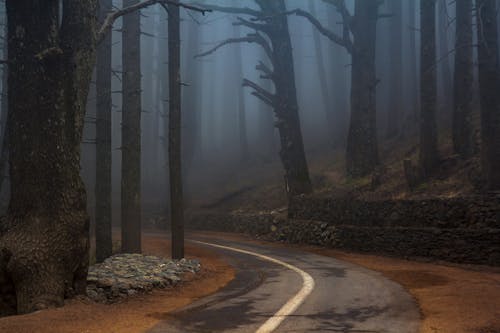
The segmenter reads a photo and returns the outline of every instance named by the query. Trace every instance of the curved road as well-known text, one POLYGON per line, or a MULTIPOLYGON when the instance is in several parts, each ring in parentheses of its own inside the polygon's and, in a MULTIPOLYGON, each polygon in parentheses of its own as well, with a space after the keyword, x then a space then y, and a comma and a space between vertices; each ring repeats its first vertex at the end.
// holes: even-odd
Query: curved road
POLYGON ((284 332, 355 332, 414 333, 418 332, 420 318, 418 308, 412 297, 399 285, 385 278, 380 274, 333 258, 278 246, 268 247, 250 242, 230 241, 210 236, 197 236, 196 240, 200 246, 210 247, 226 258, 236 268, 236 278, 216 294, 202 299, 172 314, 170 319, 160 323, 152 329, 150 333, 223 332, 251 333, 284 332))

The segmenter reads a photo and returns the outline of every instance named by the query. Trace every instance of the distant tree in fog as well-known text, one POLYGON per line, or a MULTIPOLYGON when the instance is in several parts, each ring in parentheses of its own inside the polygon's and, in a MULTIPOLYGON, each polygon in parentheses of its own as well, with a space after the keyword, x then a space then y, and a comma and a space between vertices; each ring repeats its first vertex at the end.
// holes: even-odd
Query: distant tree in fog
POLYGON ((456 0, 456 31, 455 54, 454 96, 454 103, 452 131, 453 144, 455 152, 465 158, 471 157, 474 152, 474 137, 472 113, 473 109, 473 57, 472 6, 472 0, 456 0))
POLYGON ((420 54, 421 59, 420 76, 420 92, 421 96, 420 127, 419 162, 419 167, 423 177, 429 176, 437 166, 439 162, 439 158, 437 142, 437 126, 436 122, 437 102, 436 54, 436 0, 421 0, 420 7, 420 14, 421 47, 420 54))
POLYGON ((257 65, 256 69, 262 72, 262 77, 272 81, 275 87, 275 93, 270 92, 257 84, 247 79, 243 80, 243 86, 249 87, 255 90, 251 93, 273 108, 277 120, 275 124, 279 131, 281 146, 280 156, 285 170, 285 180, 286 190, 289 196, 310 193, 312 189, 304 148, 299 118, 292 49, 287 16, 282 14, 286 12, 285 0, 272 1, 264 0, 254 0, 261 10, 256 10, 248 8, 226 7, 204 5, 204 7, 218 11, 251 16, 252 20, 238 18, 238 24, 256 31, 243 37, 237 37, 229 39, 217 45, 212 49, 199 56, 205 56, 214 52, 219 48, 228 44, 245 42, 258 44, 264 49, 272 65, 272 69, 262 62, 257 65))
POLYGON ((495 0, 477 0, 478 44, 479 77, 480 91, 481 113, 481 137, 482 141, 481 150, 481 155, 482 167, 487 189, 496 191, 500 190, 500 93, 500 78, 499 73, 500 69, 498 51, 497 10, 495 0))
POLYGON ((361 177, 372 173, 379 163, 376 116, 376 87, 378 82, 376 77, 375 68, 376 29, 379 16, 378 7, 382 3, 378 0, 374 1, 356 1, 354 16, 350 13, 345 4, 344 0, 329 0, 324 1, 334 6, 342 15, 343 34, 339 35, 324 27, 313 15, 300 9, 290 11, 289 14, 295 14, 306 18, 324 35, 337 44, 342 46, 350 53, 352 60, 351 105, 351 115, 347 142, 346 157, 346 170, 348 175, 352 177, 361 177))
POLYGON ((387 132, 387 137, 392 138, 398 135, 400 131, 401 120, 403 113, 403 68, 403 9, 402 11, 403 5, 402 0, 389 0, 389 8, 391 15, 390 20, 391 24, 390 41, 390 60, 391 64, 390 69, 390 86, 391 88, 388 113, 387 132))

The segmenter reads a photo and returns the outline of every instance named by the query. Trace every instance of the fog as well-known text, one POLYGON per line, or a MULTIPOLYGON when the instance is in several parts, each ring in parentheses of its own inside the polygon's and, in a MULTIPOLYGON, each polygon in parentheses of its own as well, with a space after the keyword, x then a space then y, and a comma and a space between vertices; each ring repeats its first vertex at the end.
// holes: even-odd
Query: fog
MULTIPOLYGON (((249 43, 229 44, 206 56, 195 59, 196 55, 208 50, 226 39, 244 36, 254 31, 243 26, 234 27, 238 15, 216 12, 202 14, 181 10, 182 61, 183 165, 187 207, 196 200, 228 188, 236 188, 244 182, 242 170, 266 168, 279 181, 283 172, 279 160, 279 141, 272 109, 250 94, 253 90, 240 86, 244 77, 272 91, 273 85, 267 80, 263 80, 255 67, 259 62, 269 63, 262 47, 249 43), (240 132, 240 95, 243 99, 248 154, 244 156, 240 132)), ((334 157, 333 150, 344 151, 349 120, 351 61, 347 51, 323 36, 304 17, 289 15, 289 25, 293 52, 300 119, 307 158, 312 161, 317 155, 334 157)), ((154 6, 142 11, 141 59, 142 63, 142 192, 143 214, 159 214, 167 210, 168 197, 165 125, 168 120, 167 15, 162 6, 154 6)), ((418 106, 418 76, 419 24, 418 1, 402 0, 402 73, 400 118, 403 134, 410 134, 414 127, 418 106)), ((380 8, 382 16, 378 22, 376 62, 378 82, 377 89, 377 116, 378 136, 385 137, 387 128, 389 103, 394 90, 391 78, 393 63, 390 44, 393 37, 394 17, 386 1, 380 8)), ((439 117, 450 118, 451 102, 446 91, 453 74, 454 14, 454 4, 448 1, 439 1, 437 18, 438 36, 438 63, 439 117)), ((121 138, 121 21, 114 25, 113 42, 113 192, 114 221, 119 221, 121 138)), ((83 146, 82 171, 88 189, 89 206, 93 207, 95 162, 95 85, 88 100, 88 113, 83 146)), ((301 8, 312 13, 322 25, 342 35, 341 17, 334 7, 322 1, 287 0, 287 9, 301 8)), ((254 1, 204 1, 223 6, 241 6, 256 8, 254 1)), ((349 10, 354 11, 354 0, 346 0, 349 10)))

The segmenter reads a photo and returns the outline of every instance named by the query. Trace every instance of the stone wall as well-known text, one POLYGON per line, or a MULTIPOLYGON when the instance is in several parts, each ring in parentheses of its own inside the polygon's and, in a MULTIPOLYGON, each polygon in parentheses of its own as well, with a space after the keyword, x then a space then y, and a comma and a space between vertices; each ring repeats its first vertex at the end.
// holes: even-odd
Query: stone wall
POLYGON ((214 214, 195 215, 190 218, 190 227, 196 229, 245 233, 269 240, 316 245, 356 251, 384 254, 405 258, 421 257, 460 263, 483 264, 500 266, 500 198, 494 196, 487 198, 478 198, 413 200, 375 201, 360 201, 315 197, 301 197, 293 199, 290 203, 287 219, 277 212, 254 214, 235 213, 222 215, 214 214))

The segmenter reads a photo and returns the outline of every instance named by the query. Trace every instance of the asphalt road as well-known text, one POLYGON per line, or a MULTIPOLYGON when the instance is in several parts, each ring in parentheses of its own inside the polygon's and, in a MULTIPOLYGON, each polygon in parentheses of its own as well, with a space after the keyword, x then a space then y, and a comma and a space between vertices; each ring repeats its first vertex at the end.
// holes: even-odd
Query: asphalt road
POLYGON ((196 240, 214 245, 198 244, 202 246, 208 246, 226 258, 236 269, 236 278, 219 292, 196 302, 172 314, 170 318, 154 327, 150 333, 223 332, 259 332, 345 332, 414 333, 418 332, 420 318, 418 308, 412 297, 399 285, 385 278, 379 273, 329 257, 314 254, 284 247, 269 247, 248 242, 230 241, 219 238, 205 237, 197 237, 196 240), (222 248, 216 246, 231 247, 222 248))

